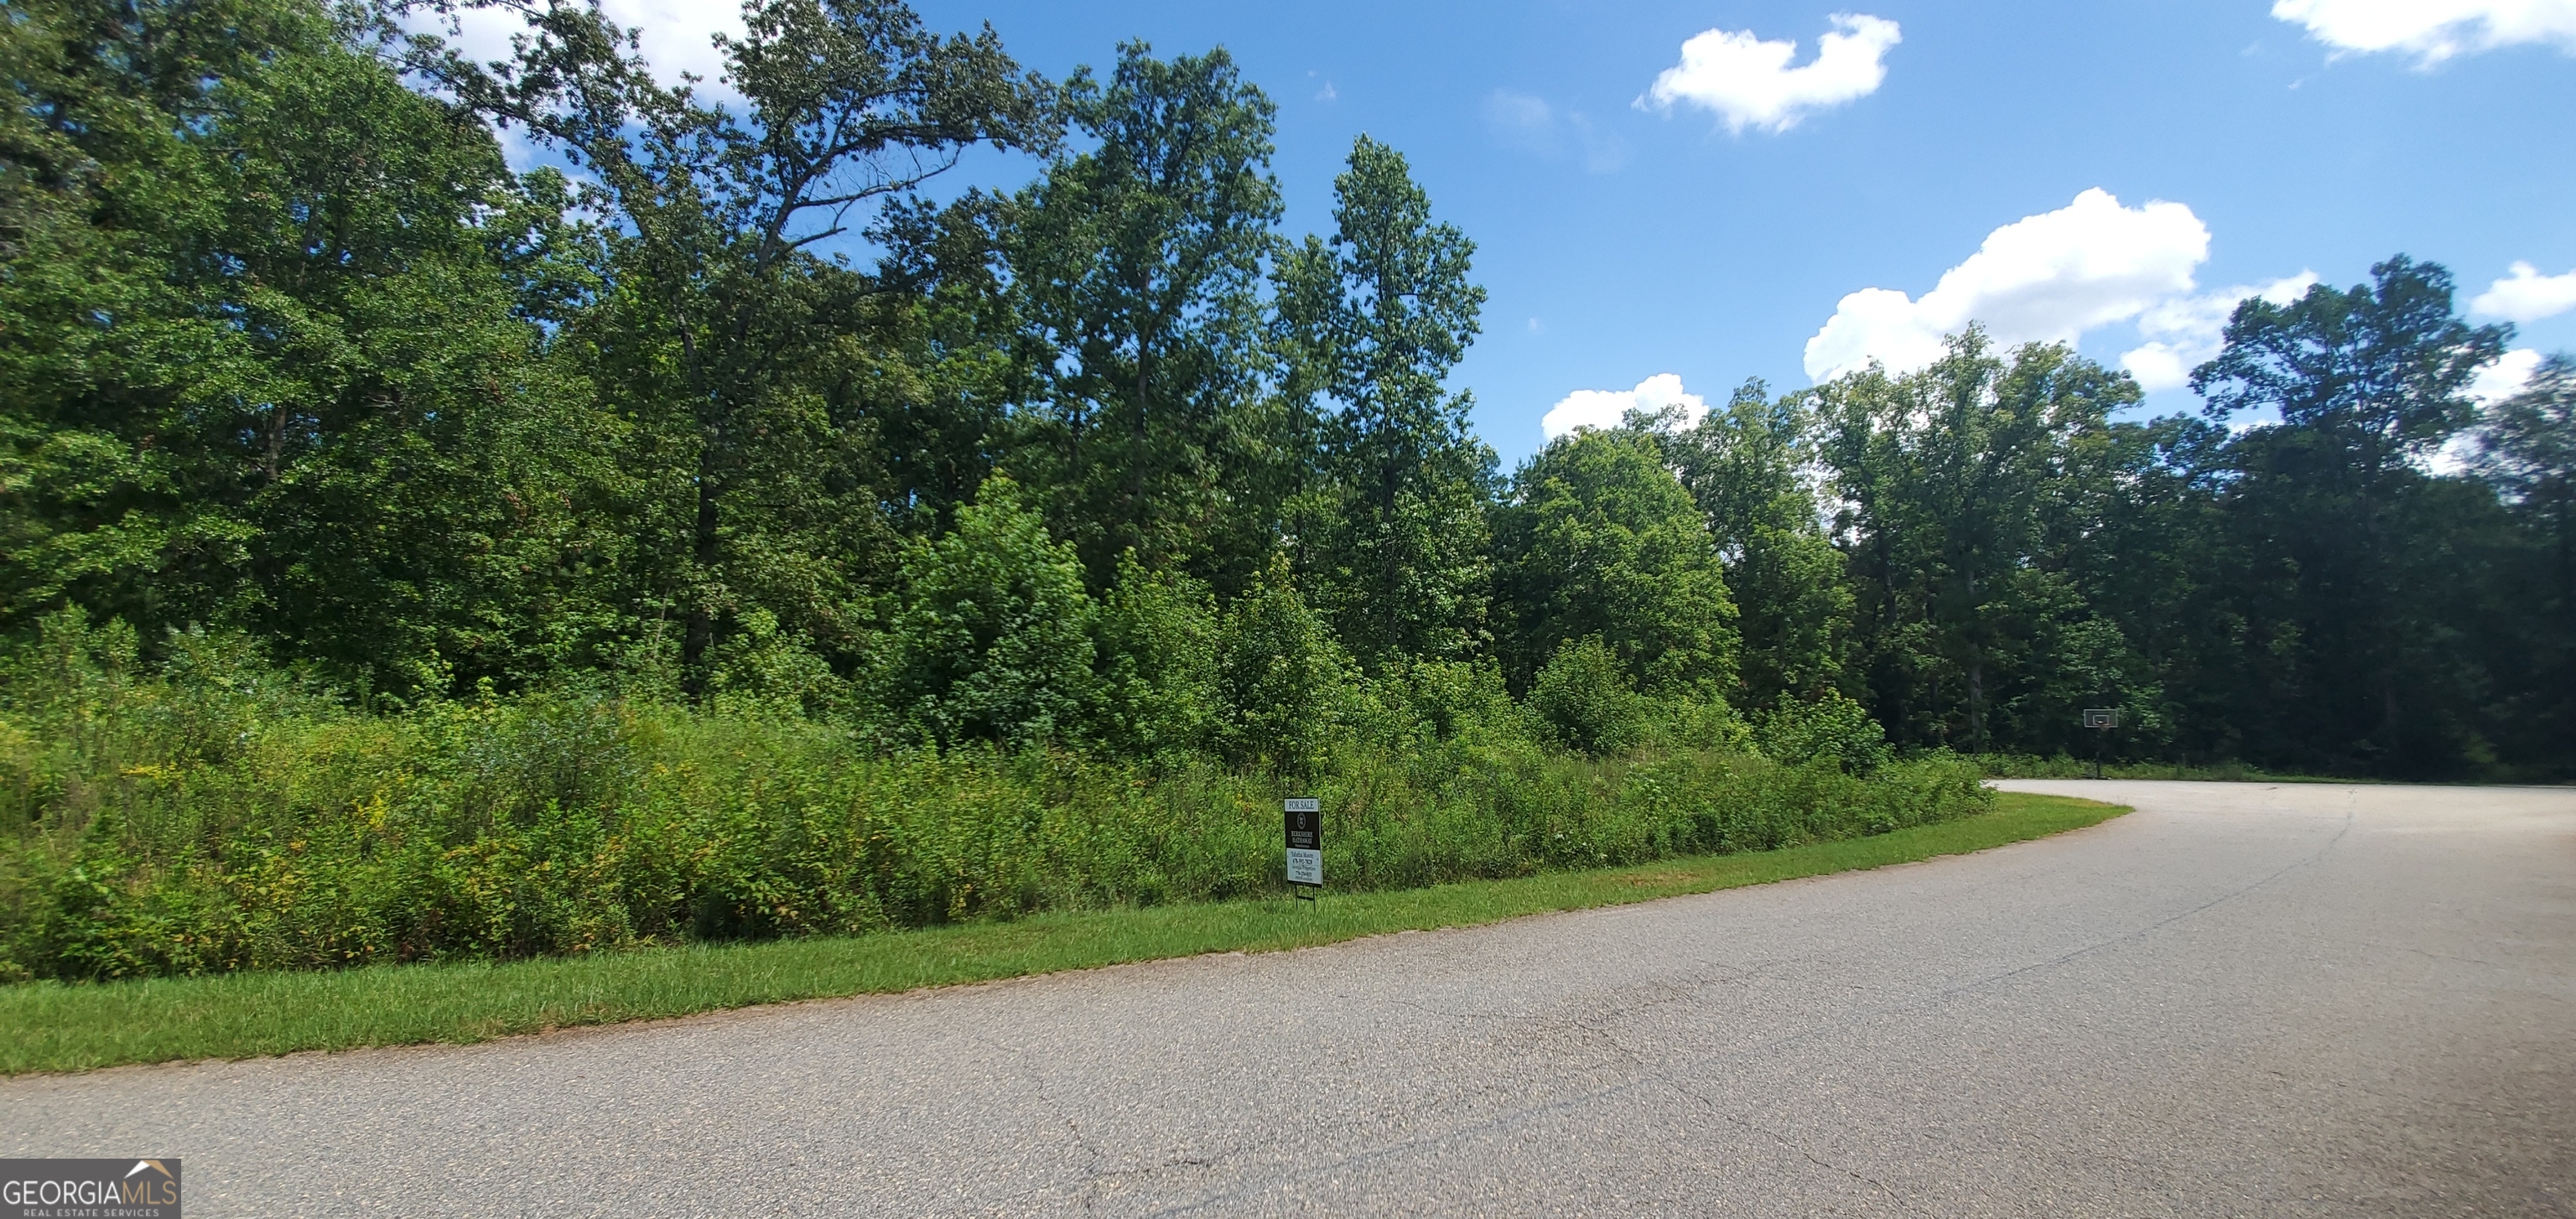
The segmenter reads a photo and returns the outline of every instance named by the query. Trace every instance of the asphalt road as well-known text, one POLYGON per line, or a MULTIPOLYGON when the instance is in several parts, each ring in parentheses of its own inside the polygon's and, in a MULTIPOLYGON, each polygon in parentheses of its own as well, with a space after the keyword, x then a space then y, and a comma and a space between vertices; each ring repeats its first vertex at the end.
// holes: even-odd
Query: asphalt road
POLYGON ((2064 782, 2011 785, 2121 800, 2140 811, 2093 829, 1968 857, 1460 931, 1408 934, 1286 954, 1206 957, 900 996, 813 1003, 473 1046, 361 1052, 0 1081, 0 1144, 11 1155, 184 1156, 191 1219, 221 1215, 1326 1214, 2391 1215, 2576 1216, 2576 791, 2064 782))

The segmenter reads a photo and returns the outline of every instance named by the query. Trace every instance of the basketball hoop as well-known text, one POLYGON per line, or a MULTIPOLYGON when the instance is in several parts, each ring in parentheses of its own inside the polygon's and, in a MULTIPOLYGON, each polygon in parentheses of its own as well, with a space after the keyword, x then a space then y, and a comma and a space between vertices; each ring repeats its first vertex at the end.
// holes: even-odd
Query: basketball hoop
POLYGON ((2093 778, 2097 780, 2103 778, 2102 763, 2102 743, 2107 740, 2108 732, 2119 727, 2121 716, 2120 708, 2086 708, 2081 711, 2081 722, 2084 729, 2099 731, 2102 735, 2098 736, 2093 778))

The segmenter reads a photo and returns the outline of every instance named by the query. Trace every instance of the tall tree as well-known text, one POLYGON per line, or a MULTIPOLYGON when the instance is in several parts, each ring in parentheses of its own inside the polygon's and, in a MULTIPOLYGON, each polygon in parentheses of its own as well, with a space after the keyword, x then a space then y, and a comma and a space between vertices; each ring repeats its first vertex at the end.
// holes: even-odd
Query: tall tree
POLYGON ((2477 470, 2533 518, 2549 537, 2555 601, 2561 606, 2576 607, 2576 357, 2561 352, 2542 363, 2522 389, 2496 405, 2481 423, 2477 470))
POLYGON ((2298 571, 2293 601, 2285 610, 2302 639, 2297 744, 2309 764, 2369 766, 2398 773, 2442 765, 2461 748, 2453 712, 2463 693, 2438 640, 2449 628, 2435 593, 2456 578, 2440 541, 2426 532, 2438 496, 2419 464, 2475 418, 2467 388, 2479 369, 2499 357, 2512 331, 2505 325, 2472 328, 2456 317, 2448 271, 2399 255, 2372 268, 2373 282, 2340 291, 2320 284, 2286 306, 2249 298, 2231 315, 2221 355, 2193 372, 2192 383, 2215 421, 2254 411, 2277 413, 2278 425, 2253 429, 2233 447, 2241 477, 2231 492, 2233 508, 2257 545, 2298 571))
POLYGON ((759 607, 830 650, 854 650, 873 577, 890 575, 894 550, 880 506, 870 424, 849 394, 847 345, 877 286, 822 251, 886 202, 953 167, 968 146, 1047 149, 1054 142, 1045 83, 1017 68, 989 27, 974 36, 937 37, 897 0, 749 0, 743 38, 719 37, 728 82, 747 105, 744 116, 657 81, 626 32, 592 6, 569 1, 429 0, 416 8, 509 8, 527 20, 510 61, 481 64, 428 37, 417 41, 411 63, 472 107, 558 151, 591 175, 583 202, 615 218, 606 240, 617 283, 568 338, 589 347, 596 372, 647 432, 672 514, 654 551, 672 556, 646 595, 679 618, 683 680, 700 689, 707 654, 740 612, 759 607))
POLYGON ((1253 412, 1265 382, 1259 289, 1281 203, 1268 169, 1275 108, 1222 50, 1158 61, 1147 44, 1131 41, 1105 84, 1083 69, 1064 85, 1064 113, 1094 147, 1060 160, 1020 198, 1008 253, 1014 293, 1040 354, 1029 362, 1047 382, 1016 470, 1048 498, 1055 529, 1081 552, 1096 589, 1113 583, 1121 556, 1132 549, 1149 568, 1185 568, 1232 592, 1250 581, 1270 525, 1265 505, 1229 493, 1263 454, 1253 412))
POLYGON ((2031 658, 2045 672, 2008 745, 2021 752, 2090 754, 2101 748, 2134 756, 2244 757, 2249 723, 2276 697, 2281 624, 2262 608, 2278 575, 2257 565, 2231 531, 2220 498, 2230 480, 2224 429, 2185 415, 2086 430, 2070 438, 2065 468, 2053 487, 2034 565, 2068 580, 2086 615, 2058 625, 2031 658), (2114 706, 2125 710, 2121 729, 2106 741, 2081 730, 2077 715, 2084 706, 2114 706))
POLYGON ((2029 345, 2004 358, 1975 328, 1952 339, 1946 357, 1921 371, 1894 378, 1872 369, 1819 390, 1841 509, 1837 524, 1861 587, 1862 668, 1879 720, 1904 738, 1983 751, 1995 743, 1994 710, 2025 692, 2035 640, 2083 609, 2061 573, 2034 564, 2077 436, 2100 431, 2110 413, 2138 400, 2135 383, 2055 345, 2029 345))
POLYGON ((9 267, 0 280, 0 408, 7 553, 0 561, 0 616, 20 621, 66 600, 146 627, 239 624, 355 685, 407 697, 594 660, 618 624, 597 592, 624 549, 605 521, 623 482, 603 459, 616 429, 592 410, 587 387, 541 356, 533 315, 566 272, 559 175, 511 176, 487 130, 469 114, 411 91, 366 48, 366 32, 293 0, 134 5, 52 0, 13 9, 0 38, 15 102, 0 125, 0 219, 9 267))
POLYGON ((1841 557, 1823 528, 1821 510, 1809 479, 1818 466, 1813 409, 1803 394, 1772 398, 1758 379, 1739 387, 1725 408, 1709 412, 1696 426, 1670 432, 1666 444, 1672 465, 1699 505, 1726 566, 1727 583, 1739 610, 1742 656, 1740 707, 1768 707, 1784 694, 1808 699, 1840 686, 1855 606, 1841 557))
POLYGON ((2490 629, 2490 647, 2505 652, 2492 667, 2500 686, 2491 711, 2496 734, 2519 761, 2576 756, 2576 358, 2562 353, 2546 360, 2519 392, 2490 408, 2480 427, 2477 472, 2500 493, 2520 525, 2525 543, 2491 600, 2511 611, 2500 629, 2490 629))
POLYGON ((1317 396, 1338 408, 1313 426, 1319 458, 1315 491, 1296 516, 1302 563, 1320 587, 1319 600, 1345 643, 1373 669, 1396 657, 1455 658, 1482 640, 1489 578, 1485 513, 1496 458, 1471 429, 1472 396, 1445 383, 1476 334, 1485 291, 1468 280, 1474 246, 1455 226, 1432 221, 1428 194, 1413 181, 1401 153, 1364 135, 1358 139, 1336 184, 1335 233, 1329 243, 1313 237, 1282 259, 1277 273, 1279 330, 1288 356, 1287 388, 1303 417, 1317 396))
POLYGON ((1506 673, 1517 689, 1527 689, 1542 667, 1568 642, 1596 635, 1615 654, 1632 682, 1649 693, 1713 700, 1726 696, 1737 678, 1736 608, 1728 593, 1714 540, 1690 495, 1664 463, 1661 444, 1643 432, 1579 430, 1550 444, 1516 472, 1511 498, 1496 510, 1498 607, 1507 615, 1508 630, 1500 644, 1506 673))

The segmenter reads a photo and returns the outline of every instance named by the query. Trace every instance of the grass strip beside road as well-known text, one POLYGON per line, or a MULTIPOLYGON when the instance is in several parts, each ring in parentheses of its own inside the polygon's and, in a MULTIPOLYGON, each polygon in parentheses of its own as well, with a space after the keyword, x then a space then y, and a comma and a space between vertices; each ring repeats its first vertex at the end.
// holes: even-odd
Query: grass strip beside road
POLYGON ((2070 798, 2002 792, 1995 811, 1959 821, 1763 853, 1679 858, 1628 867, 1325 897, 1313 905, 1280 899, 1062 914, 852 938, 816 938, 487 964, 394 966, 337 972, 253 973, 84 985, 26 983, 0 987, 0 1074, 73 1071, 128 1064, 438 1042, 463 1043, 559 1028, 671 1017, 770 1003, 891 992, 1214 952, 1287 950, 1400 931, 1476 925, 1539 913, 1607 906, 1908 862, 2000 846, 2099 823, 2128 809, 2070 798))

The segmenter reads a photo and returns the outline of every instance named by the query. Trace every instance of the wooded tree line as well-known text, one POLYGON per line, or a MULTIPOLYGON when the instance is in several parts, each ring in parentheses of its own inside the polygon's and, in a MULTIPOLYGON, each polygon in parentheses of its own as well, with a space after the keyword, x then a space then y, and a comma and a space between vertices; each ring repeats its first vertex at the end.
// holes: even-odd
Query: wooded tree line
POLYGON ((1868 712, 1898 748, 2089 754, 2080 707, 2122 707, 2121 756, 2398 775, 2564 772, 2576 754, 2576 560, 2568 520, 2576 365, 2553 359, 2519 397, 2481 413, 2465 387, 2510 335, 2458 321, 2443 268, 2392 257, 2364 285, 2239 306, 2220 356, 2194 375, 2207 415, 2118 423, 2138 386, 2058 345, 2002 350, 1972 331, 1920 373, 1867 372, 1781 395, 1752 382, 1704 420, 1649 419, 1560 439, 1505 477, 1449 378, 1479 330, 1472 241, 1437 218, 1399 151, 1363 136, 1334 186, 1333 232, 1288 240, 1270 159, 1275 108, 1223 52, 1165 57, 1131 42, 1107 70, 1049 82, 1015 64, 992 31, 938 37, 892 0, 754 0, 723 87, 657 81, 627 31, 563 0, 475 2, 526 21, 509 59, 478 63, 436 35, 448 4, 327 9, 314 0, 26 0, 0 26, 11 99, 0 138, 0 631, 33 641, 48 618, 129 624, 151 656, 175 633, 246 633, 270 659, 373 709, 530 689, 579 688, 865 723, 891 743, 985 741, 1300 765, 1362 687, 1399 690, 1426 717, 1516 699, 1579 749, 1616 750, 1651 723, 1745 719, 1761 732, 1833 732, 1868 712), (1016 192, 923 190, 978 146, 1031 159, 1036 176, 1016 192), (501 138, 562 167, 513 172, 501 138), (2435 456, 2466 435, 2472 459, 2447 474, 2435 456))

